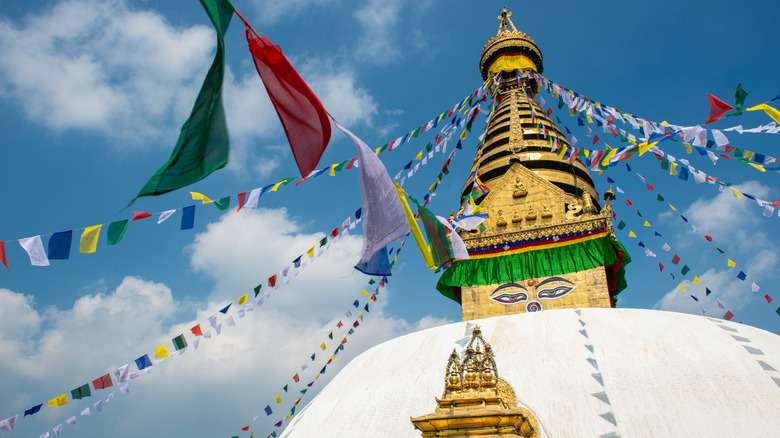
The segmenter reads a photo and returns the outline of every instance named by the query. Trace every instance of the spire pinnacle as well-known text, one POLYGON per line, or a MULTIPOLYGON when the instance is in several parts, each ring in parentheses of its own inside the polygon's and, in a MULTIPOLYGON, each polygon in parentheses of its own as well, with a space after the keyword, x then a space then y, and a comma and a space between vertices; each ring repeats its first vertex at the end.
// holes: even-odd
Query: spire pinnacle
POLYGON ((506 7, 503 7, 502 13, 497 18, 500 22, 499 27, 498 34, 505 31, 510 31, 509 27, 511 26, 511 31, 517 31, 517 30, 511 19, 512 12, 508 12, 506 7))

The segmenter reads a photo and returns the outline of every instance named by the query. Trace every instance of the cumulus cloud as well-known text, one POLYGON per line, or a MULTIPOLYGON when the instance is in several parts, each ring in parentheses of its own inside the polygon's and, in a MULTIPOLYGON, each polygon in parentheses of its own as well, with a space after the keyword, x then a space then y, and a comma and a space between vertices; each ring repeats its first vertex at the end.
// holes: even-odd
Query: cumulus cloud
POLYGON ((0 93, 19 102, 27 115, 56 130, 81 129, 95 130, 134 143, 151 138, 176 135, 168 130, 168 123, 158 123, 159 119, 169 120, 173 115, 186 117, 213 52, 214 44, 213 30, 201 25, 185 28, 173 26, 157 13, 130 9, 123 1, 70 0, 57 3, 50 9, 35 16, 29 16, 20 24, 4 18, 0 23, 0 93))
POLYGON ((399 19, 403 0, 371 0, 358 10, 354 14, 364 33, 359 40, 356 52, 359 57, 377 64, 386 64, 392 62, 400 53, 397 43, 393 38, 393 31, 399 19))

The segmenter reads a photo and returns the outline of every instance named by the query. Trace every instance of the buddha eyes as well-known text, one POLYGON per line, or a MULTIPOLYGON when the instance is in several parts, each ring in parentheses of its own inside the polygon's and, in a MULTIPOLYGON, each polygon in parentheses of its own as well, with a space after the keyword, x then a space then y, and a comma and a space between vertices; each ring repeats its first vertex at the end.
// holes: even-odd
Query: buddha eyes
POLYGON ((490 299, 503 304, 513 304, 518 302, 527 300, 527 294, 521 292, 513 293, 505 292, 495 296, 491 296, 490 299))
POLYGON ((576 288, 575 286, 563 285, 558 285, 553 287, 537 290, 537 297, 541 299, 544 298, 557 298, 567 294, 576 288))

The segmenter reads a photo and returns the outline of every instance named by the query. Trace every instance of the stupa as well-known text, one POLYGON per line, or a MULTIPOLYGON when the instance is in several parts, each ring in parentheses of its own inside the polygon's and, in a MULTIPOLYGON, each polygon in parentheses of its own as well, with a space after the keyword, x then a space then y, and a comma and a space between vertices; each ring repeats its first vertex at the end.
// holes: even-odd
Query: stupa
POLYGON ((587 170, 576 158, 551 152, 551 144, 569 148, 570 142, 533 99, 540 87, 528 71, 543 72, 542 55, 533 39, 516 29, 506 8, 499 17, 499 32, 485 44, 480 60, 482 78, 496 78, 497 105, 489 123, 484 143, 477 156, 478 166, 466 179, 461 206, 478 206, 490 215, 483 231, 461 232, 470 259, 455 261, 441 276, 436 289, 463 305, 463 321, 409 334, 373 347, 350 362, 288 425, 281 437, 537 437, 776 436, 780 428, 780 336, 752 327, 707 317, 660 311, 615 308, 618 293, 626 287, 623 268, 631 260, 612 230, 610 201, 615 196, 608 189, 602 206, 587 170))

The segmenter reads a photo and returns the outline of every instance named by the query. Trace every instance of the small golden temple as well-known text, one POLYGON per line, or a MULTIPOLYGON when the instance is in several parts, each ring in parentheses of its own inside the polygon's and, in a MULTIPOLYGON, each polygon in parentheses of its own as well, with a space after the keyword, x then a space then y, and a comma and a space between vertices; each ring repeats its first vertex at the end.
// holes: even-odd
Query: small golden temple
POLYGON ((488 215, 484 230, 458 231, 469 253, 469 260, 458 260, 442 274, 436 289, 462 304, 462 320, 559 308, 614 307, 618 294, 625 286, 623 267, 631 260, 615 237, 612 227, 610 202, 615 196, 610 190, 605 193, 605 204, 601 208, 592 179, 569 141, 535 99, 541 85, 534 74, 543 72, 542 54, 532 38, 515 28, 505 7, 501 15, 498 33, 486 43, 482 51, 479 65, 483 79, 493 79, 494 106, 483 142, 475 158, 476 165, 468 177, 462 191, 461 212, 475 208, 488 215))

